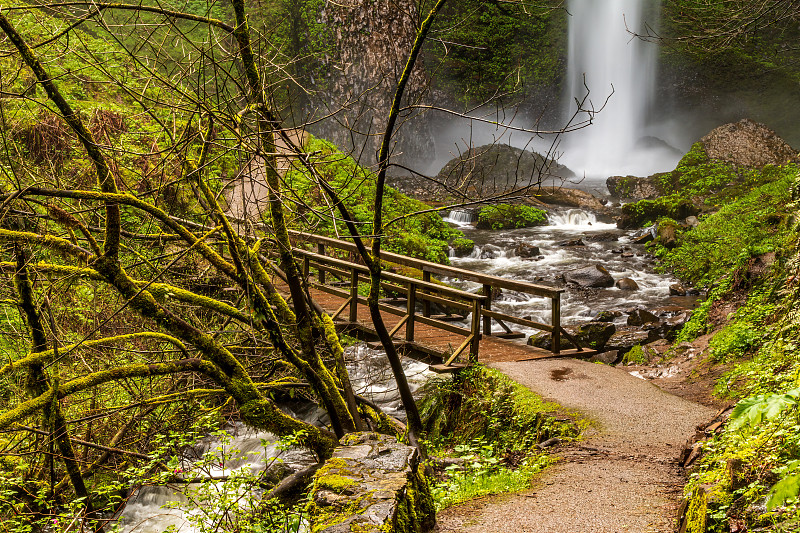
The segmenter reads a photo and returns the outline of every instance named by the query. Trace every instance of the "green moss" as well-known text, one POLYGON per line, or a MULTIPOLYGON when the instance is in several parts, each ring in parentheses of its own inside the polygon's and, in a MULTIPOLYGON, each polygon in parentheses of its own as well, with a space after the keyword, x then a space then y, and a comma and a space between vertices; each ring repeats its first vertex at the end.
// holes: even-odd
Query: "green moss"
POLYGON ((643 364, 647 362, 641 345, 634 345, 625 355, 623 359, 623 364, 631 363, 638 364, 643 364))
POLYGON ((707 500, 705 492, 699 487, 692 492, 686 512, 686 533, 706 533, 707 500))
POLYGON ((477 228, 482 229, 491 229, 495 230, 524 228, 547 224, 547 215, 545 211, 530 206, 515 204, 501 204, 485 207, 478 213, 478 219, 477 228))
POLYGON ((654 199, 644 199, 634 203, 626 204, 622 207, 622 220, 620 224, 623 227, 640 227, 651 223, 663 217, 674 219, 683 219, 689 216, 698 214, 699 210, 691 201, 679 194, 675 193, 670 195, 654 199))

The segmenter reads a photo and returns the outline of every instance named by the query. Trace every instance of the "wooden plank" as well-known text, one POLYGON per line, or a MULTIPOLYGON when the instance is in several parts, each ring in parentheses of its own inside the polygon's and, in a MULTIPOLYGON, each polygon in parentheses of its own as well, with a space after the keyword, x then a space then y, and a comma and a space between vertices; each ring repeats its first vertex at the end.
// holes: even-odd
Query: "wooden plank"
POLYGON ((557 354, 555 353, 544 353, 535 355, 521 359, 518 359, 517 362, 521 362, 528 361, 551 358, 560 358, 564 357, 575 358, 587 358, 597 354, 597 350, 584 348, 581 352, 573 349, 567 350, 563 350, 557 354))
POLYGON ((497 320, 501 320, 524 326, 533 328, 549 332, 552 332, 553 328, 551 325, 541 323, 521 318, 516 317, 495 311, 489 310, 485 310, 481 313, 497 320))
POLYGON ((436 365, 430 365, 429 370, 439 374, 453 373, 463 369, 467 367, 467 364, 460 363, 456 363, 451 365, 440 364, 436 365))

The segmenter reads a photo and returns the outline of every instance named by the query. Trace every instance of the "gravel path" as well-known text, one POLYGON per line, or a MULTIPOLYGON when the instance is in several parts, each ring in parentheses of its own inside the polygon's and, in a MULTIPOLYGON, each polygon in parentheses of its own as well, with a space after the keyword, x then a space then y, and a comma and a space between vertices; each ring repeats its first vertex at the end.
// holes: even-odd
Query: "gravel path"
POLYGON ((695 426, 712 418, 715 410, 674 396, 645 381, 632 376, 622 369, 570 359, 549 359, 540 361, 497 363, 492 365, 516 381, 569 409, 576 410, 593 422, 583 441, 554 450, 563 460, 546 471, 529 491, 479 500, 443 511, 438 517, 438 532, 552 533, 606 533, 673 532, 676 508, 684 480, 682 470, 676 463, 683 444, 695 432, 695 426))

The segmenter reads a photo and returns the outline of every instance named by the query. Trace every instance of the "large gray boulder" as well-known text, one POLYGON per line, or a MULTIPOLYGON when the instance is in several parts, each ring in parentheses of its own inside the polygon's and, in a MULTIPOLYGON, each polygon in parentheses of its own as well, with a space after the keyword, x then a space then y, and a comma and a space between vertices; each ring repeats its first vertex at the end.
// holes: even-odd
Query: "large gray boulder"
POLYGON ((791 162, 800 162, 797 151, 766 126, 748 119, 744 119, 737 122, 723 125, 713 130, 700 140, 709 158, 732 163, 736 165, 754 168, 761 168, 768 164, 781 165, 791 162))
POLYGON ((449 161, 437 175, 437 182, 476 194, 504 191, 510 188, 534 184, 553 179, 562 180, 571 178, 576 175, 565 166, 531 151, 524 150, 503 144, 493 144, 473 148, 449 161))
POLYGON ((614 286, 614 279, 606 269, 600 265, 590 265, 590 266, 568 271, 563 274, 563 280, 567 283, 575 284, 583 288, 601 288, 614 286))

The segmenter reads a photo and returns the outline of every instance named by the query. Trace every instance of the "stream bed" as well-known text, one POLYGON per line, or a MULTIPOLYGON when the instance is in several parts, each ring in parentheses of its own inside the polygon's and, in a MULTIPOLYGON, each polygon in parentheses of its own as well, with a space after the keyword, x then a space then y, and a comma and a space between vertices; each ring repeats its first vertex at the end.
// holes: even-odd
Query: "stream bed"
MULTIPOLYGON (((670 296, 670 286, 679 281, 668 275, 656 272, 653 258, 641 244, 633 244, 634 236, 642 231, 621 230, 613 224, 599 222, 594 214, 580 209, 564 209, 550 214, 548 225, 522 229, 504 230, 478 230, 469 222, 470 217, 462 212, 451 213, 446 220, 458 226, 477 245, 468 257, 451 257, 451 262, 458 267, 516 280, 563 286, 562 275, 566 271, 592 265, 602 265, 616 280, 627 278, 634 280, 640 289, 632 291, 617 288, 589 289, 568 288, 562 296, 562 324, 569 325, 588 321, 602 311, 620 311, 624 314, 615 321, 624 325, 626 318, 624 311, 634 308, 652 309, 672 305, 691 308, 697 298, 670 296), (528 259, 521 257, 515 252, 520 245, 537 246, 540 252, 536 258, 528 259)), ((535 321, 550 323, 550 300, 510 291, 505 291, 492 302, 493 308, 504 313, 522 317, 529 316, 535 321)), ((481 287, 477 283, 449 280, 453 284, 465 290, 477 291, 481 287)), ((534 331, 516 328, 527 333, 534 331)))

